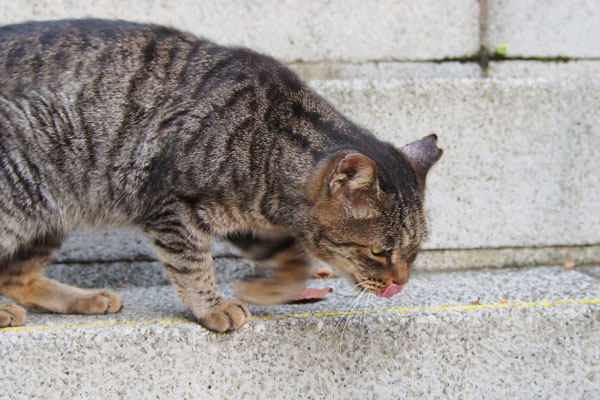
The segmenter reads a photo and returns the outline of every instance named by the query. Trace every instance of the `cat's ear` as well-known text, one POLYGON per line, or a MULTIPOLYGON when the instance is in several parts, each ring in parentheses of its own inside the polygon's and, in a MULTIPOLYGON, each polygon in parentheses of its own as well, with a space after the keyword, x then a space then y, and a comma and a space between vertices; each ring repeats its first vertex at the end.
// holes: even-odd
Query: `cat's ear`
POLYGON ((444 151, 437 147, 437 135, 431 134, 419 140, 410 143, 399 148, 400 151, 410 159, 417 172, 424 181, 429 170, 439 159, 444 151))
POLYGON ((331 195, 350 216, 360 219, 373 217, 379 214, 375 205, 375 201, 379 196, 378 169, 376 163, 368 157, 359 153, 352 153, 345 156, 340 160, 332 171, 329 177, 329 189, 331 195))

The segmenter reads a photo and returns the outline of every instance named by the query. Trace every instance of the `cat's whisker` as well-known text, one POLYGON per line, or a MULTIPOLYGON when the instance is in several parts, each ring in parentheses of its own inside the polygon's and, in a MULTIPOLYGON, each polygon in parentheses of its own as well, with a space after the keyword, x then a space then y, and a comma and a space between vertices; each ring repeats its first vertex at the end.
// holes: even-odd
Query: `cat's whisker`
MULTIPOLYGON (((366 313, 363 313, 361 317, 360 326, 361 332, 360 336, 360 340, 362 343, 363 336, 365 333, 366 327, 364 323, 366 317, 366 313)), ((367 303, 368 306, 369 303, 369 296, 366 297, 367 303)), ((369 307, 367 306, 368 309, 369 307)))
POLYGON ((342 290, 351 290, 356 288, 360 286, 361 284, 361 282, 357 282, 359 283, 356 283, 352 285, 347 286, 341 289, 342 290))
POLYGON ((355 305, 357 304, 361 297, 364 293, 366 289, 363 289, 363 291, 357 294, 350 305, 350 306, 343 315, 339 322, 336 325, 336 329, 342 321, 347 320, 355 305))
POLYGON ((361 286, 362 282, 358 282, 352 285, 347 286, 340 289, 340 293, 342 293, 346 291, 350 292, 353 291, 361 286))
POLYGON ((332 309, 338 309, 340 305, 341 304, 346 302, 348 298, 344 297, 336 297, 338 298, 333 297, 332 298, 328 300, 329 304, 332 309))
MULTIPOLYGON (((343 341, 343 338, 348 321, 349 317, 350 316, 348 316, 343 327, 342 333, 340 341, 340 346, 343 341)), ((357 298, 353 304, 352 308, 353 308, 355 303, 356 305, 360 299, 365 293, 367 291, 366 287, 358 296, 357 298)), ((350 312, 352 310, 351 308, 350 312)))
POLYGON ((338 297, 334 297, 330 300, 331 306, 336 307, 342 302, 346 302, 347 297, 351 295, 354 299, 359 293, 359 289, 360 283, 355 283, 357 284, 350 285, 340 289, 337 292, 338 297))
POLYGON ((344 313, 341 318, 336 325, 335 328, 336 329, 342 321, 346 318, 347 318, 349 311, 350 313, 352 309, 359 298, 360 298, 361 294, 362 293, 357 293, 349 307, 344 313))

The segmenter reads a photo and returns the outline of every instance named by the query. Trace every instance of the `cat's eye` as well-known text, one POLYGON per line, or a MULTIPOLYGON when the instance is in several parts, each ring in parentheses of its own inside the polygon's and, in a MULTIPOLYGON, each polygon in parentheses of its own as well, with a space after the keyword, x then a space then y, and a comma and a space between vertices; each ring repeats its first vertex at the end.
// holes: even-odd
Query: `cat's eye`
POLYGON ((388 251, 377 247, 372 247, 371 249, 371 253, 376 256, 383 257, 387 255, 388 251))

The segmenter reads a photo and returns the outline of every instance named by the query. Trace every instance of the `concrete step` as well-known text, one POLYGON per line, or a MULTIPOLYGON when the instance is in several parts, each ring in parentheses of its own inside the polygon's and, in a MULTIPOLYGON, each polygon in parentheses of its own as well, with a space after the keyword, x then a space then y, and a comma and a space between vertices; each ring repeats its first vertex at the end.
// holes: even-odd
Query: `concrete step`
MULTIPOLYGON (((369 398, 386 399, 409 398, 482 398, 493 399, 520 398, 599 398, 600 390, 600 266, 570 269, 550 267, 416 274, 403 292, 388 300, 366 295, 358 297, 340 279, 311 281, 309 286, 335 288, 322 302, 271 307, 251 307, 254 316, 240 331, 221 335, 212 334, 187 320, 187 313, 171 286, 137 287, 117 290, 125 296, 126 307, 120 314, 106 316, 62 316, 30 312, 26 327, 0 330, 0 375, 3 387, 0 397, 16 399, 47 398, 273 398, 284 399, 369 398)), ((229 285, 221 285, 224 294, 230 295, 229 285)))

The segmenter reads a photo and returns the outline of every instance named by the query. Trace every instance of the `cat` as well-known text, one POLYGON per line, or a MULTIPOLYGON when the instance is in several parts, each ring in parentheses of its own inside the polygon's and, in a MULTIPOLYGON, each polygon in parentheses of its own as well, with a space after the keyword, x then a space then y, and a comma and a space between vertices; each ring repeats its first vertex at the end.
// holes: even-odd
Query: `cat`
MULTIPOLYGON (((378 140, 372 133, 350 122, 278 61, 247 49, 224 47, 168 27, 107 20, 65 20, 8 25, 0 28, 0 293, 25 306, 56 313, 104 314, 118 312, 123 306, 122 296, 110 290, 85 290, 61 284, 42 275, 49 257, 73 228, 84 226, 137 226, 150 238, 178 294, 194 319, 210 331, 225 332, 240 328, 251 315, 245 303, 274 304, 290 300, 308 276, 313 256, 341 270, 350 280, 376 294, 389 296, 403 287, 427 230, 424 196, 426 174, 442 153, 433 134, 400 148, 378 140), (255 260, 273 267, 271 276, 235 281, 237 299, 222 299, 215 282, 209 244, 210 235, 228 239, 255 260)), ((27 311, 11 302, 0 302, 0 327, 24 325, 27 311)))

